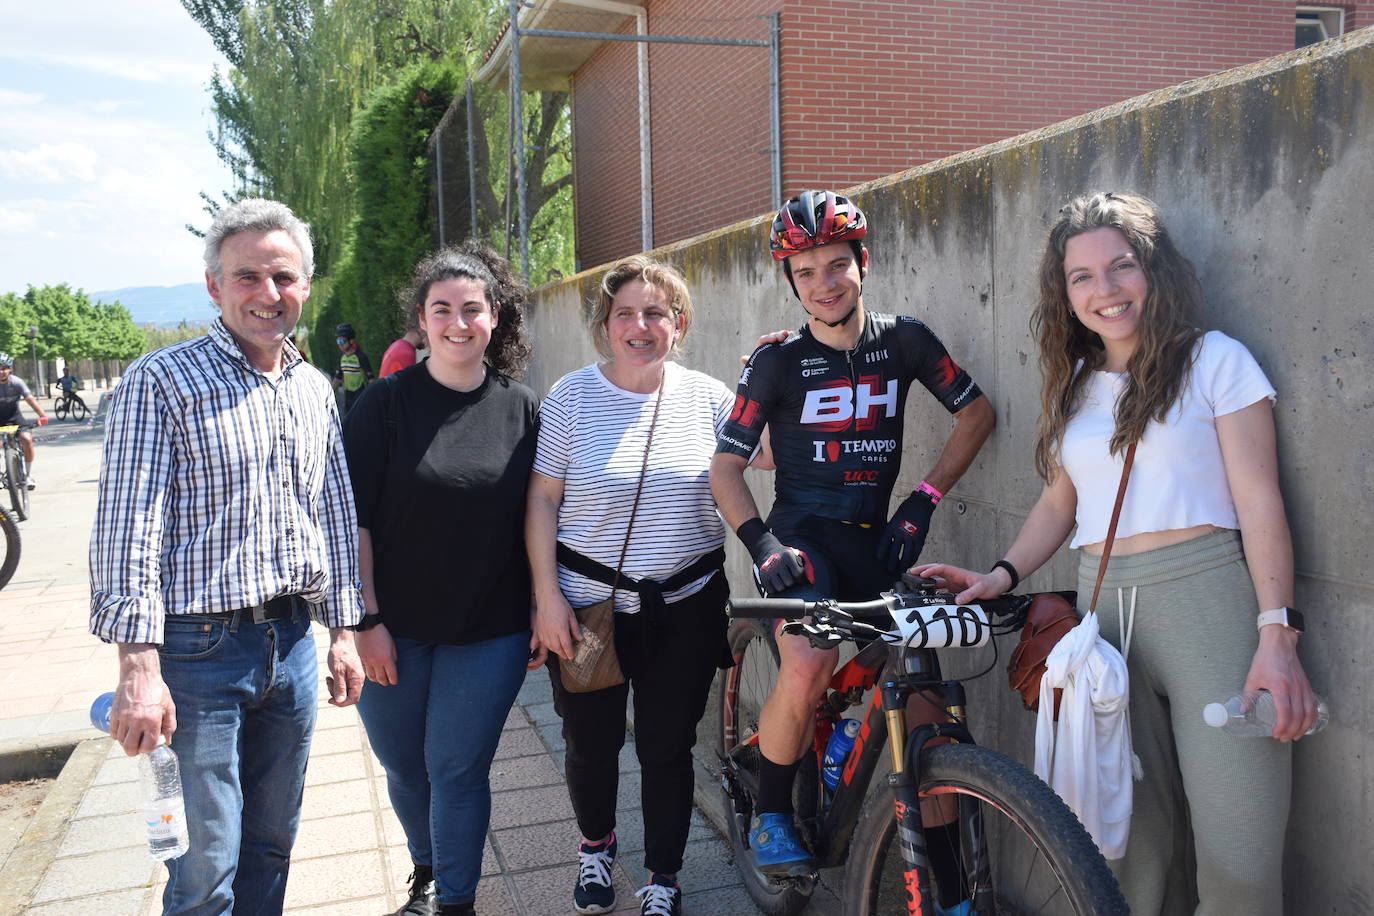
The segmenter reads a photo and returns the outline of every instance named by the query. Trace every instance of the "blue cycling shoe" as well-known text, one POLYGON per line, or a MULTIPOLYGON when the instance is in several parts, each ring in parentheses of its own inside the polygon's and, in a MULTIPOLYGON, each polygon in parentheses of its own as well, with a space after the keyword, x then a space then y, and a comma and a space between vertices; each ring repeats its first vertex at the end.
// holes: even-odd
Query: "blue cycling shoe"
POLYGON ((965 900, 954 906, 947 908, 936 906, 936 916, 971 916, 972 912, 971 904, 971 900, 965 900))
POLYGON ((762 813, 755 817, 749 839, 755 866, 764 875, 786 877, 806 877, 814 871, 814 863, 798 838, 791 814, 773 813, 762 813))

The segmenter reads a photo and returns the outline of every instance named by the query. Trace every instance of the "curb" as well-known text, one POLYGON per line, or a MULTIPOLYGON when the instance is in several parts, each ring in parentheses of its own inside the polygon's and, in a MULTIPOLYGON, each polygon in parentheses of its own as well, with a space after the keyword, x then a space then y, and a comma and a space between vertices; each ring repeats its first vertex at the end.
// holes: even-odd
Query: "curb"
POLYGON ((91 737, 88 731, 84 730, 31 738, 13 739, 0 743, 0 782, 7 782, 56 776, 60 774, 76 746, 82 741, 91 737))
POLYGON ((17 742, 10 742, 0 761, 50 762, 59 751, 58 740, 65 738, 65 761, 55 782, 24 832, 0 868, 0 913, 21 913, 55 858, 69 822, 96 776, 108 752, 109 738, 72 737, 70 733, 36 742, 21 742, 28 747, 12 748, 17 742))

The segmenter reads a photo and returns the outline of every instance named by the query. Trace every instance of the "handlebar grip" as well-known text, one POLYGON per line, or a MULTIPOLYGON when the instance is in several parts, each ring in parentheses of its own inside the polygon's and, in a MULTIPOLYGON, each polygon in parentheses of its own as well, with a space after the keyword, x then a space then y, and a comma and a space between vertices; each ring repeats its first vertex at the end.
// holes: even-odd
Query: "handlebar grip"
POLYGON ((729 616, 736 618, 750 618, 771 619, 775 618, 798 619, 807 616, 810 612, 807 601, 797 598, 740 598, 729 600, 729 616))

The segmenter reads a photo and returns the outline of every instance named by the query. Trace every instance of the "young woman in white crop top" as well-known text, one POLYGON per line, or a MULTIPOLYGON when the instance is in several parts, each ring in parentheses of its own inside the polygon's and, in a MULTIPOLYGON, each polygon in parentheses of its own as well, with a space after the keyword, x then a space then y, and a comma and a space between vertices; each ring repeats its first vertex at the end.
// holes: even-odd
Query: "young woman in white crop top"
POLYGON ((1102 635, 1127 657, 1133 743, 1142 764, 1126 856, 1111 863, 1134 914, 1282 913, 1282 856, 1291 779, 1290 744, 1315 723, 1316 701, 1296 652, 1300 622, 1293 612, 1293 549, 1279 486, 1272 402, 1275 391, 1246 347, 1223 334, 1195 329, 1201 292, 1192 266, 1173 244, 1153 203, 1135 195, 1096 193, 1071 200, 1049 233, 1040 266, 1040 295, 1034 318, 1044 378, 1035 460, 1045 488, 1004 559, 988 574, 933 563, 916 569, 962 590, 957 600, 999 595, 1045 564, 1077 525, 1071 546, 1083 548, 1079 577, 1080 596, 1091 594, 1127 447, 1134 440, 1137 451, 1098 610, 1102 635), (1268 689, 1276 701, 1278 716, 1273 742, 1242 742, 1202 723, 1203 706, 1242 690, 1268 689))

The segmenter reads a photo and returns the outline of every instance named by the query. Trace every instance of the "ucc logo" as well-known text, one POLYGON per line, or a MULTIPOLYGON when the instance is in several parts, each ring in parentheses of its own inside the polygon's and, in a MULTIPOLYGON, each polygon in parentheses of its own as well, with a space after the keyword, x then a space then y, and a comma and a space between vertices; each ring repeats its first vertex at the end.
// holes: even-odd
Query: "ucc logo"
POLYGON ((881 391, 876 390, 881 378, 869 375, 861 379, 852 389, 847 382, 838 382, 832 385, 807 391, 800 419, 802 424, 814 424, 830 430, 844 429, 851 420, 855 420, 855 428, 861 430, 876 427, 878 409, 882 409, 882 416, 890 418, 898 413, 898 383, 896 379, 889 380, 881 391))

